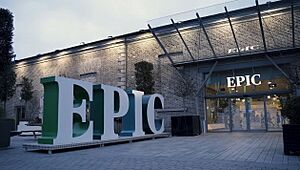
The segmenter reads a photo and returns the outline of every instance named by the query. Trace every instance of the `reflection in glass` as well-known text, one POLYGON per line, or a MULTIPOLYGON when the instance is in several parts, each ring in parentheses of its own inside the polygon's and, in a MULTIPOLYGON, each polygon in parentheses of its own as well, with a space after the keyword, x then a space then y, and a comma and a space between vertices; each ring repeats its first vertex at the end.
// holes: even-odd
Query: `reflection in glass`
POLYGON ((234 98, 236 99, 232 99, 232 125, 233 123, 232 128, 234 130, 247 130, 246 113, 245 101, 247 101, 243 98, 234 98))
POLYGON ((281 112, 281 105, 282 107, 281 101, 286 100, 286 98, 285 96, 269 95, 267 97, 267 104, 268 122, 268 127, 270 131, 272 131, 281 130, 282 126, 285 122, 285 119, 282 117, 281 112))
POLYGON ((215 99, 207 99, 207 118, 208 130, 211 131, 229 131, 230 129, 230 113, 228 99, 222 98, 219 98, 215 99))
POLYGON ((264 130, 266 129, 265 120, 264 102, 264 98, 262 97, 255 97, 257 98, 252 98, 249 100, 250 110, 249 108, 250 124, 250 129, 259 130, 264 130))
POLYGON ((285 96, 269 95, 264 98, 264 96, 258 97, 231 98, 214 98, 206 100, 207 112, 207 122, 209 131, 233 131, 256 130, 267 130, 272 131, 281 130, 283 125, 286 121, 281 115, 281 102, 287 98, 285 96), (266 124, 268 127, 267 129, 266 124))

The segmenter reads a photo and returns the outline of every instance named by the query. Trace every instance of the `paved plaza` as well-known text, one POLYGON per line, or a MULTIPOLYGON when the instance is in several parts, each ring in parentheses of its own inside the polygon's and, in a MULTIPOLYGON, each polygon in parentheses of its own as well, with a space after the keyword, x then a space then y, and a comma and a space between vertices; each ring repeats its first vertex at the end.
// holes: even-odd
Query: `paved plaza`
POLYGON ((0 169, 4 170, 8 169, 12 170, 19 169, 106 169, 134 169, 138 170, 151 169, 159 169, 164 170, 172 169, 176 170, 187 169, 300 169, 300 156, 284 156, 283 152, 282 133, 276 132, 262 133, 210 133, 194 137, 174 137, 143 141, 116 145, 64 152, 54 153, 51 156, 46 153, 36 152, 25 152, 21 144, 28 143, 37 141, 32 137, 13 137, 10 149, 0 149, 0 169))

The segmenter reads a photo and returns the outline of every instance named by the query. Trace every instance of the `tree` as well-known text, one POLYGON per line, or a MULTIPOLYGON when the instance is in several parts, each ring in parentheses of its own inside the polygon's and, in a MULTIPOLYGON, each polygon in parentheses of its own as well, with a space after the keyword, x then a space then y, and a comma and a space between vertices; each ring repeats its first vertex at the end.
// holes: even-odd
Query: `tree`
POLYGON ((15 73, 12 60, 15 56, 13 50, 12 44, 13 32, 14 27, 13 26, 13 17, 12 13, 8 10, 6 9, 0 8, 0 101, 3 102, 4 107, 3 107, 5 114, 6 112, 6 102, 14 95, 15 91, 16 74, 15 73))
POLYGON ((142 61, 135 64, 135 68, 136 72, 135 71, 136 83, 136 89, 142 91, 144 91, 145 94, 150 94, 154 93, 154 82, 152 74, 153 66, 153 64, 145 61, 142 61))
POLYGON ((33 88, 32 81, 34 81, 30 79, 25 77, 22 77, 21 88, 21 99, 25 101, 25 110, 26 112, 27 108, 26 109, 28 101, 30 101, 33 97, 33 88))
POLYGON ((186 105, 186 101, 185 99, 190 96, 195 96, 196 90, 196 82, 190 79, 186 79, 184 80, 181 78, 177 77, 177 83, 173 84, 175 85, 174 90, 175 95, 182 98, 183 102, 183 106, 185 109, 186 105))

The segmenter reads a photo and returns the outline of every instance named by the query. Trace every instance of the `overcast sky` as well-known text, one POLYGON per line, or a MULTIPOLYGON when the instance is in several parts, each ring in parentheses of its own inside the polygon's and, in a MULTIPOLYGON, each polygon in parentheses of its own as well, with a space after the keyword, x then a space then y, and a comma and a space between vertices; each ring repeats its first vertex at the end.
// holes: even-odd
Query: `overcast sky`
POLYGON ((13 12, 14 18, 14 50, 18 59, 24 58, 72 46, 78 45, 82 42, 91 42, 109 37, 136 31, 147 28, 147 21, 157 18, 176 13, 217 4, 223 3, 227 0, 0 0, 0 7, 8 9, 13 12))

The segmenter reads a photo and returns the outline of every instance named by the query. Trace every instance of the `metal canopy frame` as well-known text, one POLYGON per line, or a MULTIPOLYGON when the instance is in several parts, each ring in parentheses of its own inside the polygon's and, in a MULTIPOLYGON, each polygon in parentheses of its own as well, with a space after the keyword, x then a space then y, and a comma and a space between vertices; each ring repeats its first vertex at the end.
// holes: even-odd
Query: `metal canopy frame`
POLYGON ((218 61, 215 61, 215 62, 212 66, 207 76, 203 82, 200 86, 196 93, 197 94, 199 94, 201 90, 205 85, 208 80, 212 74, 214 70, 218 63, 218 61))
POLYGON ((264 29, 262 21, 261 13, 258 1, 259 0, 255 0, 256 5, 257 9, 257 11, 259 22, 260 29, 263 43, 265 53, 266 51, 267 53, 267 47, 265 37, 264 29))
POLYGON ((161 47, 165 54, 168 58, 171 63, 171 64, 179 74, 181 79, 186 83, 186 79, 184 78, 182 74, 178 69, 177 67, 174 67, 174 62, 171 57, 169 53, 165 48, 159 39, 150 25, 149 23, 148 26, 148 27, 150 31, 158 43, 160 47, 161 47))
MULTIPOLYGON (((263 19, 261 13, 260 6, 258 2, 258 0, 255 0, 257 11, 258 18, 259 22, 259 26, 261 34, 263 45, 265 57, 292 83, 294 83, 290 78, 286 72, 280 68, 278 64, 268 55, 268 51, 263 24, 263 19)), ((155 32, 151 27, 149 23, 148 25, 149 29, 163 51, 170 61, 172 65, 180 74, 180 75, 184 81, 186 81, 179 70, 178 70, 176 65, 171 57, 169 53, 157 36, 155 32)), ((215 51, 208 34, 206 29, 203 23, 202 19, 198 13, 199 12, 196 12, 197 22, 198 20, 199 27, 201 27, 204 33, 209 45, 215 59, 218 59, 218 57, 215 51)), ((189 55, 192 60, 191 62, 197 62, 197 61, 191 52, 191 51, 187 45, 181 33, 178 28, 178 23, 175 23, 173 19, 171 18, 171 22, 176 31, 179 36, 189 55)), ((225 8, 225 14, 228 20, 228 21, 234 41, 238 51, 238 55, 241 56, 241 52, 239 46, 230 16, 227 8, 225 5, 224 10, 225 8)), ((293 0, 291 0, 291 7, 292 29, 292 35, 293 47, 295 47, 295 35, 294 8, 294 4, 293 0)), ((197 91, 196 95, 198 95, 204 86, 215 69, 218 63, 218 61, 216 60, 214 64, 212 65, 208 74, 204 81, 202 83, 197 91)))
MULTIPOLYGON (((189 62, 183 62, 186 63, 192 63, 202 61, 197 58, 200 56, 195 56, 195 53, 194 56, 191 50, 188 46, 186 40, 183 38, 182 33, 179 28, 180 27, 180 23, 176 23, 173 18, 170 18, 172 25, 175 29, 188 53, 188 54, 191 59, 187 58, 183 59, 189 62)), ((260 10, 260 5, 258 4, 258 0, 254 0, 256 4, 258 18, 259 22, 259 26, 261 34, 263 46, 264 54, 268 54, 268 48, 266 40, 264 27, 263 24, 264 21, 260 10)), ((196 16, 195 20, 196 20, 203 31, 209 45, 210 51, 212 52, 213 56, 212 61, 215 57, 217 60, 219 56, 217 56, 216 52, 208 33, 203 21, 198 12, 195 12, 196 16)), ((229 24, 234 42, 235 45, 237 49, 237 55, 240 56, 242 55, 242 52, 240 48, 240 44, 237 38, 232 21, 232 19, 228 10, 226 6, 224 6, 225 11, 224 12, 229 24)), ((160 46, 174 67, 180 66, 176 63, 180 63, 183 61, 179 61, 173 60, 173 59, 170 54, 165 47, 156 34, 156 30, 151 28, 150 24, 148 24, 149 29, 160 46)), ((294 49, 296 45, 295 42, 295 21, 294 0, 290 0, 291 4, 291 10, 290 8, 292 29, 292 41, 293 47, 294 49)))
POLYGON ((196 14, 198 21, 199 24, 201 28, 202 27, 204 33, 211 49, 215 58, 217 58, 217 56, 215 52, 209 37, 207 33, 206 28, 205 28, 201 18, 197 12, 196 14))
POLYGON ((237 47, 239 56, 241 56, 240 48, 239 47, 236 37, 233 27, 229 14, 226 6, 224 7, 226 14, 226 16, 228 20, 231 30, 235 43, 237 47))
POLYGON ((264 47, 265 57, 280 71, 293 85, 294 83, 294 81, 290 79, 290 78, 286 72, 281 69, 277 63, 268 55, 268 51, 265 38, 264 30, 262 20, 261 13, 259 5, 258 0, 255 0, 256 5, 257 9, 258 19, 259 17, 259 22, 261 33, 262 38, 264 47))
POLYGON ((183 43, 189 54, 193 61, 195 61, 195 59, 192 54, 187 45, 180 32, 176 24, 173 19, 170 19, 179 36, 183 43))
MULTIPOLYGON (((255 0, 259 22, 259 23, 264 50, 265 56, 285 77, 289 79, 289 81, 293 82, 289 77, 276 63, 268 54, 268 51, 265 37, 265 33, 263 25, 263 20, 261 14, 260 7, 258 3, 258 0, 255 0)), ((206 29, 200 16, 199 13, 196 13, 197 20, 199 25, 202 29, 208 42, 210 48, 213 54, 214 58, 218 58, 214 49, 213 44, 212 44, 206 29)), ((148 25, 149 29, 163 51, 168 58, 172 65, 178 72, 178 70, 174 62, 169 53, 157 36, 155 32, 151 27, 149 23, 148 25)), ((238 51, 238 55, 241 56, 241 53, 234 29, 232 23, 227 7, 225 5, 224 10, 225 8, 225 14, 227 18, 236 47, 238 51)), ((176 24, 172 18, 171 17, 171 22, 187 51, 192 60, 192 63, 196 61, 194 56, 193 56, 182 35, 178 28, 177 23, 176 24)), ((208 75, 197 91, 197 95, 199 92, 204 86, 213 71, 218 63, 218 61, 215 61, 215 62, 212 66, 208 75)), ((293 0, 290 1, 292 1, 291 8, 292 18, 292 22, 293 28, 292 26, 293 38, 293 46, 295 45, 294 24, 294 15, 293 4, 293 0)), ((180 74, 184 80, 183 75, 180 74)))
POLYGON ((292 27, 292 42, 294 48, 295 46, 295 26, 294 11, 294 2, 295 1, 291 0, 291 13, 292 27))
MULTIPOLYGON (((196 16, 198 20, 199 25, 202 29, 208 42, 212 52, 215 58, 217 58, 217 56, 214 49, 212 44, 208 35, 205 27, 201 18, 197 12, 196 15, 196 16)), ((203 88, 213 72, 218 63, 218 61, 215 61, 215 62, 212 66, 210 70, 208 75, 202 83, 198 89, 196 93, 196 99, 203 88)))
POLYGON ((149 23, 148 26, 148 27, 150 31, 158 43, 160 47, 161 47, 165 54, 167 56, 173 66, 174 62, 170 56, 168 52, 163 45, 153 30, 150 25, 149 23))

